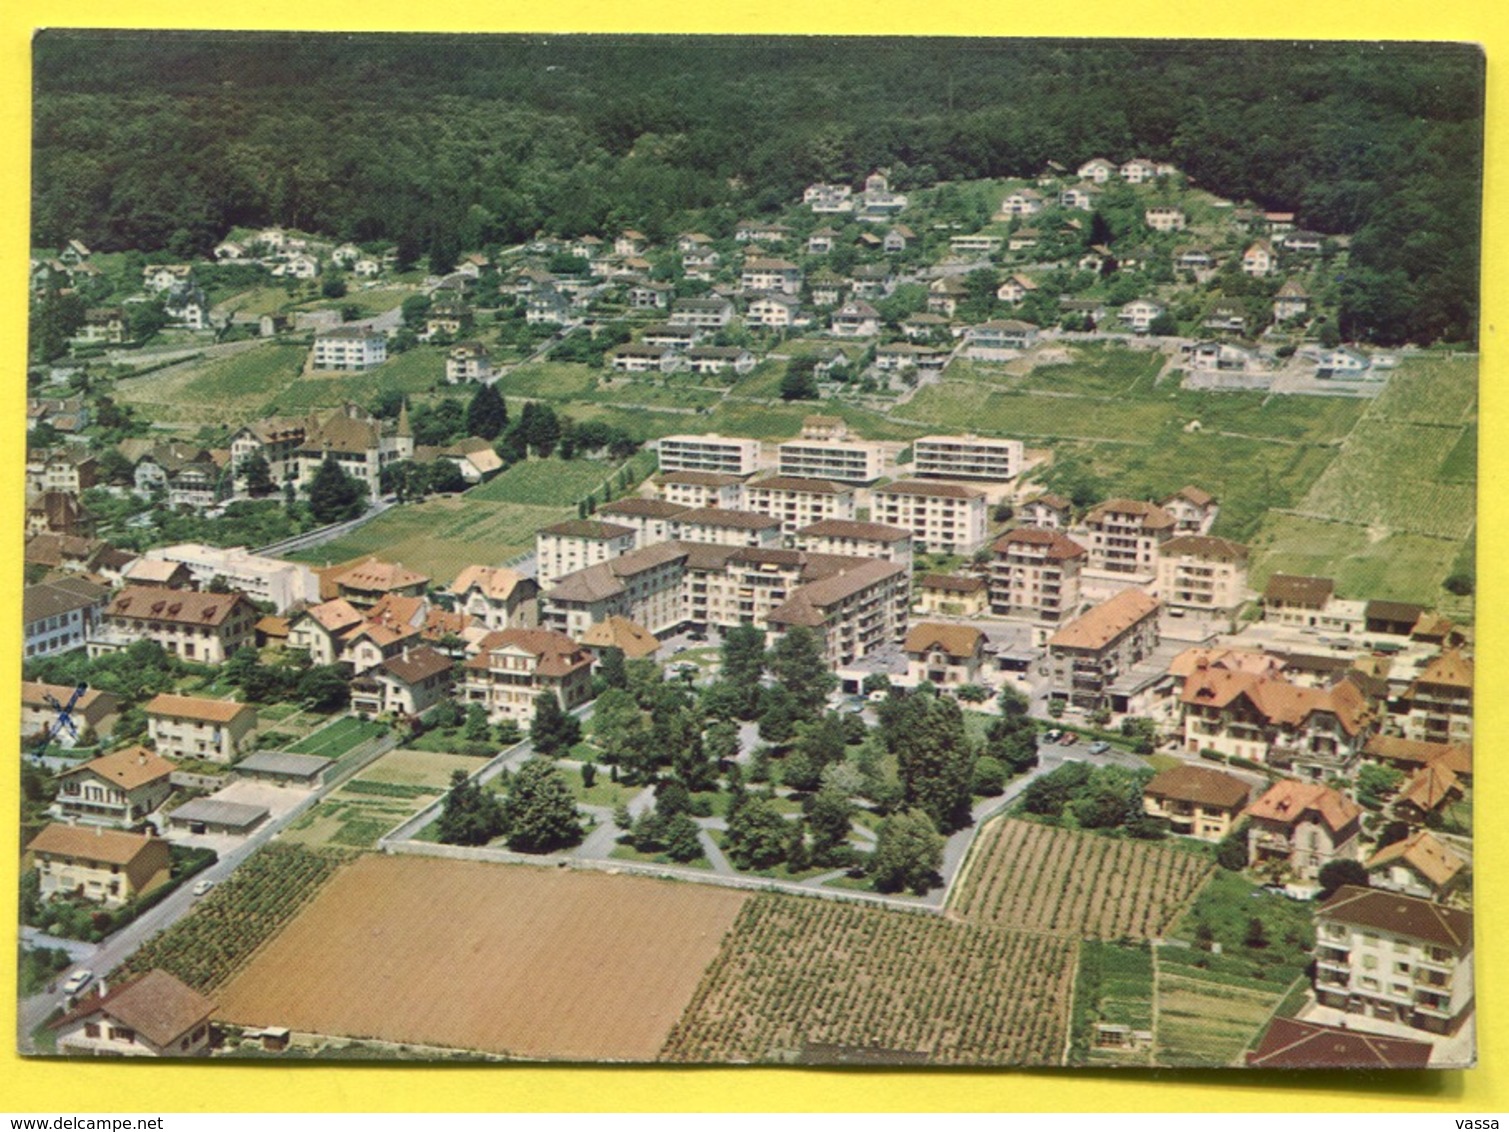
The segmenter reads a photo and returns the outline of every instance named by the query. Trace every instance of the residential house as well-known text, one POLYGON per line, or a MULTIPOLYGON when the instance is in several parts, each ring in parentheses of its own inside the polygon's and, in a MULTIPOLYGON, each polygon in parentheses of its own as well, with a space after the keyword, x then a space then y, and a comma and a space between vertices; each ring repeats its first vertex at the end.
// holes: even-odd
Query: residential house
POLYGON ((912 560, 911 536, 908 530, 883 524, 842 519, 826 519, 797 530, 793 539, 796 549, 816 554, 883 559, 910 565, 912 560))
POLYGON ((720 296, 707 296, 696 298, 683 298, 674 300, 671 306, 668 322, 674 326, 689 326, 712 330, 727 328, 733 317, 734 307, 731 301, 720 296))
POLYGON ((23 620, 24 658, 28 660, 59 654, 83 647, 102 619, 109 591, 105 588, 81 578, 67 577, 23 587, 23 620))
POLYGON ((1193 485, 1186 485, 1177 492, 1161 501, 1159 505, 1175 519, 1174 532, 1179 535, 1190 534, 1207 535, 1219 513, 1219 502, 1213 495, 1193 485))
POLYGON ((758 364, 755 355, 743 347, 696 346, 684 351, 683 358, 686 369, 693 373, 701 375, 717 375, 729 370, 739 376, 745 376, 758 364))
POLYGON ((881 345, 876 348, 873 363, 876 370, 887 372, 926 371, 934 372, 941 371, 948 359, 949 351, 931 346, 912 342, 895 342, 881 345))
POLYGON ((257 712, 251 705, 228 700, 220 700, 161 693, 145 705, 149 736, 158 752, 170 758, 204 760, 231 764, 242 753, 256 728, 257 712))
POLYGON ((896 225, 889 229, 883 239, 882 244, 883 251, 889 254, 895 254, 904 251, 910 242, 916 239, 915 231, 904 225, 896 225))
POLYGON ((1128 589, 1101 603, 1056 631, 1047 641, 1050 700, 1088 711, 1126 711, 1127 702, 1117 682, 1158 647, 1158 601, 1139 589, 1128 589))
POLYGON ((957 256, 991 256, 999 253, 1003 243, 1003 237, 985 233, 975 233, 950 237, 950 251, 957 256))
POLYGON ((874 171, 866 178, 864 189, 860 196, 861 209, 859 219, 864 220, 884 220, 905 209, 909 201, 906 195, 892 191, 889 186, 887 177, 883 171, 874 171))
POLYGON ((1093 507, 1085 516, 1084 525, 1088 538, 1089 568, 1108 572, 1151 578, 1155 575, 1160 547, 1174 532, 1177 520, 1158 505, 1136 500, 1112 499, 1093 507))
POLYGON ((1000 301, 1016 304, 1038 290, 1038 285, 1029 277, 1020 273, 1010 275, 997 289, 996 296, 1000 301))
POLYGON ((849 287, 854 297, 866 299, 877 299, 886 297, 894 291, 897 285, 897 278, 889 265, 885 263, 867 263, 856 266, 849 275, 849 287))
POLYGON ((1165 233, 1184 230, 1187 225, 1187 217, 1184 210, 1169 206, 1154 206, 1145 210, 1144 217, 1146 225, 1156 231, 1165 233))
POLYGON ((1402 839, 1378 849, 1366 862, 1370 887, 1426 900, 1443 901, 1461 888, 1468 878, 1467 862, 1440 841, 1428 830, 1419 830, 1402 839))
POLYGON ((681 324, 658 323, 645 326, 641 332, 640 343, 649 346, 668 347, 677 351, 683 351, 695 345, 703 336, 701 329, 681 324))
POLYGON ((1365 377, 1372 363, 1370 358, 1360 350, 1346 346, 1321 351, 1317 358, 1316 377, 1322 379, 1357 380, 1365 377))
POLYGON ((1029 322, 1013 319, 989 321, 965 328, 964 337, 966 345, 965 352, 968 357, 981 360, 1007 360, 1035 344, 1039 328, 1029 322))
POLYGON ((1173 616, 1196 615, 1213 615, 1230 618, 1246 600, 1249 551, 1245 545, 1231 540, 1203 535, 1179 535, 1164 542, 1158 550, 1155 592, 1173 616))
POLYGON ((1309 310, 1311 297, 1299 282, 1290 278, 1276 292, 1272 305, 1274 322, 1283 322, 1305 316, 1309 310))
POLYGON ((52 810, 64 820, 92 825, 136 826, 157 810, 171 795, 173 765, 164 758, 142 746, 123 748, 60 772, 57 777, 58 791, 52 810))
POLYGON ((873 493, 872 520, 909 530, 916 546, 935 552, 954 554, 971 554, 985 542, 987 517, 986 497, 983 491, 957 484, 919 480, 900 480, 878 489, 873 493))
POLYGON ((1022 526, 1050 530, 1060 530, 1067 529, 1072 519, 1072 505, 1071 500, 1053 493, 1043 493, 1026 501, 1018 510, 1017 517, 1022 526))
POLYGON ((592 652, 599 664, 608 649, 615 649, 627 659, 643 659, 655 656, 660 651, 660 643, 657 638, 642 626, 626 618, 611 616, 593 625, 584 633, 579 642, 584 648, 592 652))
POLYGON ((1262 598, 1263 619, 1280 625, 1315 628, 1323 622, 1334 594, 1334 582, 1329 578, 1301 576, 1276 573, 1270 576, 1262 598))
POLYGON ((1020 228, 1008 236, 1007 243, 1007 249, 1012 252, 1026 251, 1036 249, 1041 239, 1042 234, 1037 228, 1020 228))
POLYGON ((831 315, 831 332, 835 337, 848 338, 874 337, 879 334, 880 316, 876 309, 862 300, 851 300, 831 315))
POLYGON ((1232 831, 1249 800, 1250 787, 1247 782, 1228 773, 1190 764, 1182 764, 1156 774, 1143 789, 1144 812, 1149 816, 1168 820, 1171 832, 1210 842, 1220 842, 1232 831))
POLYGON ((168 883, 171 869, 168 841, 150 835, 55 823, 45 827, 25 848, 40 881, 41 899, 79 898, 111 908, 119 907, 168 883))
POLYGON ((1405 716, 1403 732, 1407 738, 1430 743, 1462 744, 1471 743, 1473 732, 1472 704, 1473 692, 1473 659, 1459 650, 1449 649, 1439 654, 1428 662, 1409 686, 1402 700, 1405 716))
POLYGON ((777 329, 789 328, 797 324, 801 318, 799 301, 795 296, 778 293, 758 294, 751 298, 745 310, 745 323, 751 326, 761 326, 777 329))
POLYGON ((782 533, 791 535, 801 528, 826 519, 853 520, 855 513, 855 490, 830 480, 804 478, 779 475, 748 483, 744 487, 743 506, 746 510, 779 519, 782 533))
POLYGON ((563 325, 571 322, 572 312, 571 302, 552 285, 541 285, 531 290, 527 297, 525 315, 526 323, 530 325, 563 325))
POLYGON ((1393 807, 1393 815, 1413 827, 1424 825, 1446 808, 1462 801, 1466 791, 1454 771, 1442 762, 1438 761, 1429 764, 1417 771, 1398 791, 1393 807))
POLYGON ((96 528, 94 517, 79 501, 77 497, 65 492, 49 491, 36 496, 26 505, 26 537, 44 533, 83 538, 93 538, 96 528))
POLYGON ((742 264, 740 279, 741 290, 746 293, 763 293, 772 292, 790 296, 796 296, 801 288, 801 270, 797 265, 787 260, 770 257, 751 257, 742 264))
POLYGON ((666 310, 669 306, 674 290, 669 284, 650 282, 637 282, 629 287, 626 294, 629 308, 639 310, 666 310))
POLYGON ((445 375, 447 383, 490 383, 495 375, 488 350, 480 342, 469 341, 456 344, 448 352, 445 365, 445 375))
POLYGON ((989 605, 992 613, 1003 616, 1026 616, 1043 623, 1056 625, 1077 614, 1080 606, 1080 578, 1087 553, 1085 548, 1056 530, 1024 526, 1010 532, 994 543, 989 579, 989 605))
POLYGON ((1316 910, 1315 994, 1320 1005, 1437 1034, 1455 1033, 1474 1006, 1473 944, 1473 914, 1409 896, 1344 885, 1316 910))
POLYGON ((1058 196, 1058 203, 1062 208, 1080 211, 1094 211, 1097 202, 1096 198, 1102 190, 1100 186, 1092 182, 1069 186, 1061 190, 1058 196))
POLYGON ((1265 277, 1277 270, 1277 255, 1271 243, 1267 240, 1259 240, 1250 245, 1243 253, 1241 268, 1244 273, 1252 277, 1265 277))
POLYGON ((117 720, 121 706, 120 696, 93 688, 87 688, 74 699, 76 687, 23 680, 21 684, 20 710, 20 736, 25 740, 43 735, 57 728, 52 742, 61 748, 71 749, 81 741, 109 736, 117 720), (71 702, 69 716, 79 735, 65 727, 57 727, 61 710, 71 702))
POLYGON ((657 373, 668 374, 678 372, 684 368, 684 360, 679 352, 667 346, 638 343, 626 343, 615 347, 608 353, 609 367, 618 372, 635 373, 657 373))
POLYGON ((359 677, 377 667, 384 662, 420 645, 422 634, 419 627, 392 618, 381 620, 367 618, 346 636, 342 662, 350 667, 353 674, 359 677))
POLYGON ((985 578, 973 575, 933 573, 924 576, 918 584, 916 606, 923 613, 945 616, 976 617, 984 614, 988 605, 988 586, 985 578))
POLYGON ((353 710, 377 715, 418 716, 437 704, 448 695, 452 683, 453 663, 450 658, 428 646, 407 647, 367 669, 352 681, 351 700, 353 710))
POLYGON ((1076 176, 1083 181, 1088 181, 1098 185, 1102 185, 1108 182, 1118 171, 1118 167, 1113 163, 1103 158, 1095 157, 1079 166, 1076 172, 1076 176))
POLYGON ((382 332, 365 326, 346 325, 320 331, 315 334, 311 365, 314 370, 340 370, 363 371, 374 368, 387 360, 386 338, 382 332))
POLYGON ((236 490, 245 491, 244 468, 248 460, 259 457, 266 461, 273 482, 279 489, 289 482, 306 491, 327 458, 334 460, 343 472, 367 486, 369 499, 381 497, 381 472, 386 466, 414 457, 414 442, 406 404, 401 408, 397 420, 391 424, 381 421, 355 404, 348 403, 337 408, 315 411, 301 418, 268 417, 245 426, 232 434, 230 467, 236 470, 236 490))
POLYGON ((1118 318, 1128 326, 1135 334, 1149 334, 1152 324, 1166 311, 1162 305, 1149 299, 1138 299, 1123 305, 1118 313, 1118 318))
POLYGON ((584 704, 592 697, 591 673, 593 662, 591 655, 566 635, 544 629, 510 629, 489 633, 480 643, 478 652, 464 663, 457 697, 468 704, 481 704, 493 724, 509 719, 526 727, 534 719, 537 697, 550 694, 568 711, 584 704))
POLYGON ((201 664, 221 664, 240 648, 254 642, 253 626, 260 614, 243 593, 201 593, 150 588, 131 585, 118 592, 105 608, 98 631, 87 640, 90 657, 125 648, 138 640, 154 640, 172 655, 201 664))
POLYGON ((927 310, 931 313, 948 318, 954 317, 959 304, 968 298, 969 293, 961 278, 956 275, 947 275, 934 280, 928 286, 927 310))
POLYGON ((1119 171, 1121 178, 1131 184, 1141 184, 1152 180, 1158 176, 1158 168, 1157 164, 1146 159, 1140 158, 1133 158, 1121 165, 1119 171))
POLYGON ((1434 1048, 1430 1043, 1276 1016, 1269 1023, 1255 1047, 1245 1054, 1245 1063, 1248 1067, 1283 1070, 1314 1069, 1354 1070, 1363 1069, 1397 1070, 1401 1069, 1422 1070, 1427 1067, 1434 1048))
POLYGON ((209 1054, 211 1039, 211 1017, 217 1004, 163 970, 154 969, 107 990, 101 986, 49 1026, 56 1032, 55 1045, 65 1055, 104 1057, 185 1057, 209 1054))
POLYGON ((83 449, 75 447, 64 447, 35 454, 28 452, 26 474, 28 492, 61 491, 78 497, 85 490, 96 485, 98 476, 98 460, 83 449))
POLYGON ((632 528, 594 519, 576 519, 541 528, 536 533, 537 579, 541 590, 547 590, 560 578, 591 565, 617 557, 635 548, 638 533, 632 528))
MULTIPOLYGON (((223 548, 196 543, 185 543, 149 549, 141 561, 183 565, 194 588, 207 590, 218 583, 245 593, 251 600, 269 602, 280 615, 299 603, 317 602, 319 598, 319 581, 313 570, 304 564, 254 554, 242 546, 223 548)), ((144 572, 135 571, 131 575, 132 582, 145 583, 148 577, 144 572)), ((165 581, 171 585, 172 574, 165 581)))
POLYGON ((907 681, 913 685, 927 682, 942 688, 953 688, 980 683, 987 666, 987 642, 984 634, 972 626, 926 622, 911 626, 901 646, 907 657, 907 681))
POLYGON ((128 327, 123 309, 119 307, 99 307, 87 309, 79 335, 81 340, 89 342, 101 342, 109 344, 121 344, 125 342, 128 327))
POLYGON ((428 576, 406 569, 400 564, 387 563, 372 556, 324 572, 324 583, 333 588, 336 596, 345 599, 358 610, 370 610, 388 595, 422 597, 430 580, 428 576))
POLYGON ((1284 779, 1277 782, 1248 808, 1249 860, 1258 868, 1271 863, 1284 866, 1299 880, 1313 881, 1331 860, 1356 860, 1360 848, 1361 808, 1348 798, 1322 783, 1284 779))
POLYGON ((806 245, 807 255, 825 255, 832 251, 836 240, 841 233, 829 226, 824 226, 815 230, 809 235, 806 245))
POLYGON ((1043 210, 1046 202, 1042 194, 1031 187, 1016 190, 1007 195, 1003 201, 1000 212, 1009 217, 1023 217, 1035 215, 1043 210))
POLYGON ((854 208, 851 186, 843 184, 815 183, 806 188, 803 195, 803 203, 809 206, 813 213, 841 213, 852 212, 854 208))
POLYGON ((949 335, 950 323, 947 318, 925 311, 907 316, 901 323, 901 330, 908 340, 914 342, 928 341, 949 335))
POLYGON ((489 630, 536 627, 538 621, 538 594, 540 588, 536 580, 509 568, 470 564, 460 572, 449 588, 458 608, 489 630))

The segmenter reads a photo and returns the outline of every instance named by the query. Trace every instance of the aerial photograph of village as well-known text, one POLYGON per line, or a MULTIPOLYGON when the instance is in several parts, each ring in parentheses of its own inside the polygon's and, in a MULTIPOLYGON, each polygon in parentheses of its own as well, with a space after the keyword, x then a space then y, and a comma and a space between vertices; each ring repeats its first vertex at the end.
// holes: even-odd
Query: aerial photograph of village
POLYGON ((933 1066, 1462 1068, 1474 1064, 1473 699, 1483 53, 1461 44, 771 37, 346 35, 58 30, 35 38, 26 429, 17 1048, 74 1057, 933 1066))

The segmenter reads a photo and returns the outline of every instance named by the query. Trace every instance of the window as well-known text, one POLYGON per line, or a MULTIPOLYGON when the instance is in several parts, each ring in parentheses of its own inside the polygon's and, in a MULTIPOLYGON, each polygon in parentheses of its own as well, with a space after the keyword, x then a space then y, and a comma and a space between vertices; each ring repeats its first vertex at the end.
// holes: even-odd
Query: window
POLYGON ((1362 957, 1362 967, 1367 970, 1375 970, 1378 966, 1378 961, 1376 956, 1365 954, 1362 957))
POLYGON ((100 1038, 101 1028, 99 1024, 94 1022, 86 1022, 84 1026, 84 1035, 89 1038, 100 1038))

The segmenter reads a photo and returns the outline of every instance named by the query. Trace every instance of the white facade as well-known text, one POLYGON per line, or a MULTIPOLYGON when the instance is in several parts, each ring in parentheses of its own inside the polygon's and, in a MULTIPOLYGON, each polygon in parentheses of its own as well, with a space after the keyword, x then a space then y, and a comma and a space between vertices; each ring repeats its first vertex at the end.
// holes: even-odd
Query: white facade
POLYGON ((922 477, 963 478, 1002 481, 1013 479, 1021 472, 1024 456, 1024 444, 1017 440, 985 438, 965 434, 957 436, 938 435, 920 438, 913 443, 914 474, 922 477))
POLYGON ((878 444, 862 442, 795 440, 781 443, 778 450, 780 476, 836 480, 848 482, 870 482, 880 477, 884 470, 884 452, 878 444))
POLYGON ((312 367, 317 370, 364 370, 376 367, 387 360, 386 339, 381 332, 358 328, 339 328, 315 334, 312 367))
POLYGON ((280 615, 299 602, 314 604, 320 600, 318 579, 313 570, 304 564, 253 554, 244 547, 218 548, 196 542, 149 549, 144 556, 148 560, 180 563, 187 567, 196 585, 205 590, 215 578, 221 578, 233 589, 242 591, 252 599, 272 603, 280 615))
POLYGON ((706 434, 701 436, 679 435, 663 437, 657 443, 660 471, 665 473, 676 472, 712 472, 743 476, 752 475, 758 467, 761 443, 754 439, 721 436, 717 434, 706 434))

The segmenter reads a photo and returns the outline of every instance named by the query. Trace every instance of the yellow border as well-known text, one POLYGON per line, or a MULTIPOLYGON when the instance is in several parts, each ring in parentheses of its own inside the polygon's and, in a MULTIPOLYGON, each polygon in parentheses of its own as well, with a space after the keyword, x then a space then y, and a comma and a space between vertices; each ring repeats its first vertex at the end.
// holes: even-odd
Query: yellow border
MULTIPOLYGON (((1509 170, 1503 131, 1509 99, 1498 68, 1509 55, 1509 21, 1481 0, 1341 0, 1288 7, 1189 0, 1133 5, 1121 0, 1084 0, 1074 5, 1003 5, 943 0, 924 5, 896 0, 835 0, 820 6, 786 0, 753 8, 673 0, 626 5, 619 0, 582 0, 562 9, 485 6, 470 0, 371 0, 358 8, 325 0, 274 0, 210 7, 159 0, 11 0, 0 12, 0 311, 0 355, 8 374, 0 473, 12 490, 0 494, 0 522, 15 553, 1 569, 0 640, 19 642, 21 493, 28 194, 29 40, 35 26, 349 30, 358 11, 367 30, 1018 35, 1311 39, 1393 38, 1474 41, 1484 45, 1489 61, 1484 280, 1482 484, 1500 484, 1509 470, 1500 377, 1506 276, 1509 272, 1503 182, 1509 170)), ((1509 1079, 1502 1074, 1507 1037, 1501 978, 1509 951, 1494 928, 1505 923, 1509 901, 1499 872, 1484 864, 1477 869, 1480 1069, 1434 1075, 1069 1072, 926 1072, 403 1067, 159 1066, 28 1061, 13 1054, 14 983, 1 976, 5 1024, 0 1040, 0 1112, 645 1110, 1162 1111, 1168 1110, 1470 1112, 1509 1111, 1509 1079)), ((1499 820, 1507 795, 1495 737, 1504 733, 1504 648, 1490 628, 1503 624, 1502 588, 1495 586, 1479 600, 1479 861, 1501 863, 1509 836, 1499 820)), ((1491 495, 1485 495, 1479 543, 1484 583, 1506 547, 1491 495)), ((0 690, 19 680, 19 647, 0 647, 0 690)), ((15 814, 17 785, 13 769, 0 774, 0 813, 15 814)), ((15 892, 17 854, 0 851, 0 892, 15 892)), ((0 735, 16 735, 17 701, 0 695, 0 735)))

